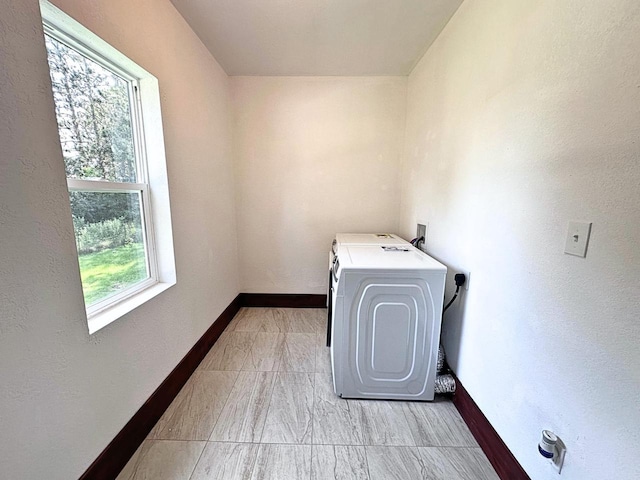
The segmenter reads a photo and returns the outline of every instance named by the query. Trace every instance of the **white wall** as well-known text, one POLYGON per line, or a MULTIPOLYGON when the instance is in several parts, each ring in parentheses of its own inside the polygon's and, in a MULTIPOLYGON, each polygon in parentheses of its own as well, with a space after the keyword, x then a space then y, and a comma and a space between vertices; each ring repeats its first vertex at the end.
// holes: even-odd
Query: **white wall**
POLYGON ((242 291, 264 293, 326 293, 326 273, 330 244, 336 232, 396 231, 399 200, 400 165, 405 119, 406 77, 231 77, 234 105, 234 152, 237 188, 238 230, 242 291))
POLYGON ((471 270, 470 288, 446 317, 443 337, 449 358, 463 384, 533 479, 559 478, 535 450, 542 428, 550 428, 563 438, 569 450, 562 479, 637 479, 640 471, 640 357, 639 340, 640 202, 640 4, 636 0, 594 1, 466 0, 409 78, 401 232, 410 237, 418 217, 430 222, 427 250, 455 270, 471 270), (568 220, 593 221, 593 229, 587 259, 562 254, 568 220))
POLYGON ((165 133, 178 282, 176 286, 90 337, 87 332, 64 169, 58 137, 37 0, 0 0, 0 280, 0 477, 15 479, 72 479, 83 472, 238 293, 233 172, 231 163, 230 104, 228 78, 168 0, 95 0, 58 0, 54 3, 159 78, 165 133))
POLYGON ((167 0, 56 0, 56 4, 160 79, 179 284, 91 337, 87 332, 62 161, 36 0, 0 0, 0 418, 0 464, 7 478, 75 478, 81 474, 240 290, 252 292, 323 293, 327 247, 335 231, 396 231, 410 238, 417 218, 429 221, 428 251, 453 269, 472 271, 471 287, 447 315, 444 338, 451 363, 473 397, 533 479, 557 478, 535 450, 541 428, 552 428, 569 444, 565 479, 635 478, 640 466, 640 413, 639 287, 636 277, 640 263, 639 193, 640 77, 640 4, 632 0, 591 1, 467 0, 409 78, 400 78, 233 78, 231 82, 167 0), (587 259, 562 255, 566 222, 572 218, 595 222, 587 259), (407 117, 400 224, 399 158, 405 133, 405 104, 407 117), (241 255, 239 282, 236 266, 236 213, 241 255), (234 194, 232 143, 236 172, 234 194))

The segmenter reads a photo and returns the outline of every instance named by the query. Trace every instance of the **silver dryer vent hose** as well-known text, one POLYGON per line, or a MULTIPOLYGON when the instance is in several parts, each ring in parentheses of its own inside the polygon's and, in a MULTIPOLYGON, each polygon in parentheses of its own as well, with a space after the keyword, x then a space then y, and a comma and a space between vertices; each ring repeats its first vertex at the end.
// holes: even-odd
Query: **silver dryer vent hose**
POLYGON ((455 393, 456 385, 455 380, 452 375, 448 374, 441 375, 443 369, 445 361, 445 355, 444 348, 439 344, 437 363, 437 374, 435 382, 435 393, 440 394, 451 393, 455 393))
POLYGON ((449 373, 444 375, 438 375, 435 380, 435 393, 439 394, 450 393, 455 393, 456 387, 455 379, 449 373))

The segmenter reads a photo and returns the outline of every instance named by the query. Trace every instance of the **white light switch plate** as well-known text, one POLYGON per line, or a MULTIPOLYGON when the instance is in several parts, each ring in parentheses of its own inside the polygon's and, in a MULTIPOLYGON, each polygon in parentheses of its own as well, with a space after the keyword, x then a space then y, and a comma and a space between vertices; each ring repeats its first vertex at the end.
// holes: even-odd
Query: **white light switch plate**
POLYGON ((568 225, 567 233, 564 252, 568 254, 582 257, 586 257, 586 253, 589 240, 592 223, 582 222, 570 221, 568 225))

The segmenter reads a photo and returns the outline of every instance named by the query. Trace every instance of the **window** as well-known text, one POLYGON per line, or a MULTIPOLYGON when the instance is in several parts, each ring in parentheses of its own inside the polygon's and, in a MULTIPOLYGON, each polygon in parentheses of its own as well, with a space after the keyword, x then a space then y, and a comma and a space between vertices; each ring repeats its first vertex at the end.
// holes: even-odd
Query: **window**
POLYGON ((166 188, 166 171, 163 148, 148 139, 162 140, 157 80, 48 2, 41 2, 46 44, 58 130, 65 166, 83 290, 90 331, 95 331, 140 303, 140 299, 114 310, 118 305, 162 283, 168 285, 176 283, 170 229, 162 228, 164 241, 155 234, 154 225, 170 221, 166 188), (154 208, 156 198, 165 210, 154 208), (157 240, 164 245, 158 256, 157 240), (168 260, 162 258, 169 246, 168 260))

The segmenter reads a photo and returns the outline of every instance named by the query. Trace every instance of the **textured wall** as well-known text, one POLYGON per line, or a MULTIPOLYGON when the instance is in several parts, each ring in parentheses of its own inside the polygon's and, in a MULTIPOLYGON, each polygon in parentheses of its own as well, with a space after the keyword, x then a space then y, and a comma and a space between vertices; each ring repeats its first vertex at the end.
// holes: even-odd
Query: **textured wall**
POLYGON ((178 283, 163 294, 89 337, 85 317, 62 157, 58 137, 37 0, 0 0, 0 264, 0 477, 10 479, 73 479, 81 474, 238 293, 234 197, 232 176, 228 78, 168 1, 95 0, 59 0, 54 3, 159 78, 168 166, 178 283))
POLYGON ((242 291, 266 293, 326 293, 327 251, 336 232, 396 231, 399 200, 400 161, 405 117, 406 77, 231 77, 234 106, 234 152, 237 188, 238 229, 242 291))
POLYGON ((640 202, 640 4, 636 0, 594 1, 466 0, 409 78, 401 232, 410 237, 419 218, 430 222, 427 251, 453 268, 471 271, 470 289, 446 315, 443 337, 450 360, 464 385, 534 480, 559 478, 535 450, 541 429, 550 428, 563 438, 569 450, 562 478, 569 480, 638 478, 640 470, 640 359, 639 338, 640 202), (592 221, 593 229, 587 259, 562 254, 568 220, 592 221))

